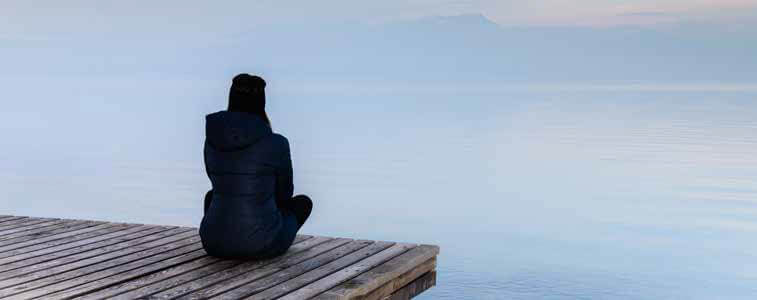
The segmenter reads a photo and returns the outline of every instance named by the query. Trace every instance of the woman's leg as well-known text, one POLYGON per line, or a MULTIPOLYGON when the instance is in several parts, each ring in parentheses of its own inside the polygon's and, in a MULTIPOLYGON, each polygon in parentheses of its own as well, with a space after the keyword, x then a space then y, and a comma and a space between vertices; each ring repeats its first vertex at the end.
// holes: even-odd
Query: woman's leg
POLYGON ((277 256, 286 252, 292 244, 297 234, 297 233, 309 216, 312 210, 312 201, 306 196, 302 195, 298 195, 289 200, 282 209, 282 226, 281 230, 269 249, 262 256, 262 258, 268 258, 277 256))
POLYGON ((285 209, 282 213, 282 226, 277 236, 268 248, 261 254, 259 258, 270 258, 284 254, 292 245, 296 237, 299 226, 296 218, 293 213, 285 209))

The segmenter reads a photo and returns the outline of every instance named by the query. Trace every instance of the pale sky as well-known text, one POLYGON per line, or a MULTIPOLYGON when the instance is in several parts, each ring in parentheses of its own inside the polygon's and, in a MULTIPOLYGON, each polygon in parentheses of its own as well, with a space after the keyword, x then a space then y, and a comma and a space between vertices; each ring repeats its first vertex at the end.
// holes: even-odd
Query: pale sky
POLYGON ((371 1, 337 0, 308 1, 302 0, 214 1, 170 0, 162 1, 112 1, 78 0, 61 1, 8 0, 0 2, 0 39, 33 39, 80 33, 94 33, 101 34, 116 33, 185 32, 194 34, 211 33, 221 30, 226 32, 231 28, 245 29, 259 24, 274 23, 290 24, 295 23, 319 24, 326 22, 379 22, 441 15, 482 14, 503 26, 531 26, 535 25, 572 26, 649 25, 692 22, 696 23, 711 22, 729 25, 739 25, 754 19, 757 14, 757 0, 533 0, 525 1, 499 0, 415 0, 405 1, 393 0, 371 1))

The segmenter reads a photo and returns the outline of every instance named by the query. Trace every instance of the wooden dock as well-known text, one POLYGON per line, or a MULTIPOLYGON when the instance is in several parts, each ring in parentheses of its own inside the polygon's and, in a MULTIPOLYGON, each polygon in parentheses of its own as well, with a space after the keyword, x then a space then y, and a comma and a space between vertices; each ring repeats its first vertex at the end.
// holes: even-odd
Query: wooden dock
POLYGON ((0 299, 409 299, 435 285, 437 246, 300 235, 287 253, 274 259, 253 261, 224 260, 208 256, 202 248, 197 228, 11 216, 0 216, 0 299))

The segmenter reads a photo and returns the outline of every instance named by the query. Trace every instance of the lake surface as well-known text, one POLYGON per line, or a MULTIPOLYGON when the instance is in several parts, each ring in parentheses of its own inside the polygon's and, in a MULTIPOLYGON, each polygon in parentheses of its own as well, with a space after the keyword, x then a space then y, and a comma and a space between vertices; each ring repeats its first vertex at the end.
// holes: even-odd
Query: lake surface
MULTIPOLYGON (((436 244, 441 245, 438 284, 420 299, 753 299, 757 293, 757 107, 757 88, 749 85, 645 84, 452 86, 352 83, 293 83, 270 84, 268 105, 274 128, 290 138, 295 166, 295 192, 312 195, 316 208, 303 233, 436 244)), ((153 82, 121 80, 72 80, 41 88, 24 80, 10 81, 0 94, 1 98, 26 100, 6 104, 0 115, 0 214, 10 214, 197 226, 201 218, 201 199, 209 185, 202 166, 203 115, 225 107, 226 81, 157 81, 153 82)))

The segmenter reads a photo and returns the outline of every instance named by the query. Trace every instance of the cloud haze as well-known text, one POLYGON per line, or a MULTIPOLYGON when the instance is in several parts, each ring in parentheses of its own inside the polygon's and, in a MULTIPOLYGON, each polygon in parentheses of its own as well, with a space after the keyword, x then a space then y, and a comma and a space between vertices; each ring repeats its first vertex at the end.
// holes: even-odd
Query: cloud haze
POLYGON ((559 0, 519 1, 432 1, 428 0, 365 2, 333 0, 315 2, 290 0, 264 1, 188 2, 179 0, 115 2, 73 0, 62 4, 52 1, 5 1, 0 6, 0 78, 93 77, 126 76, 135 80, 164 75, 218 78, 240 71, 257 70, 283 79, 328 78, 338 80, 353 79, 440 80, 499 81, 506 80, 559 82, 587 80, 748 82, 757 79, 757 63, 753 54, 757 44, 755 26, 747 26, 755 17, 755 0, 690 1, 672 0, 603 1, 587 0, 577 6, 574 1, 559 0))

